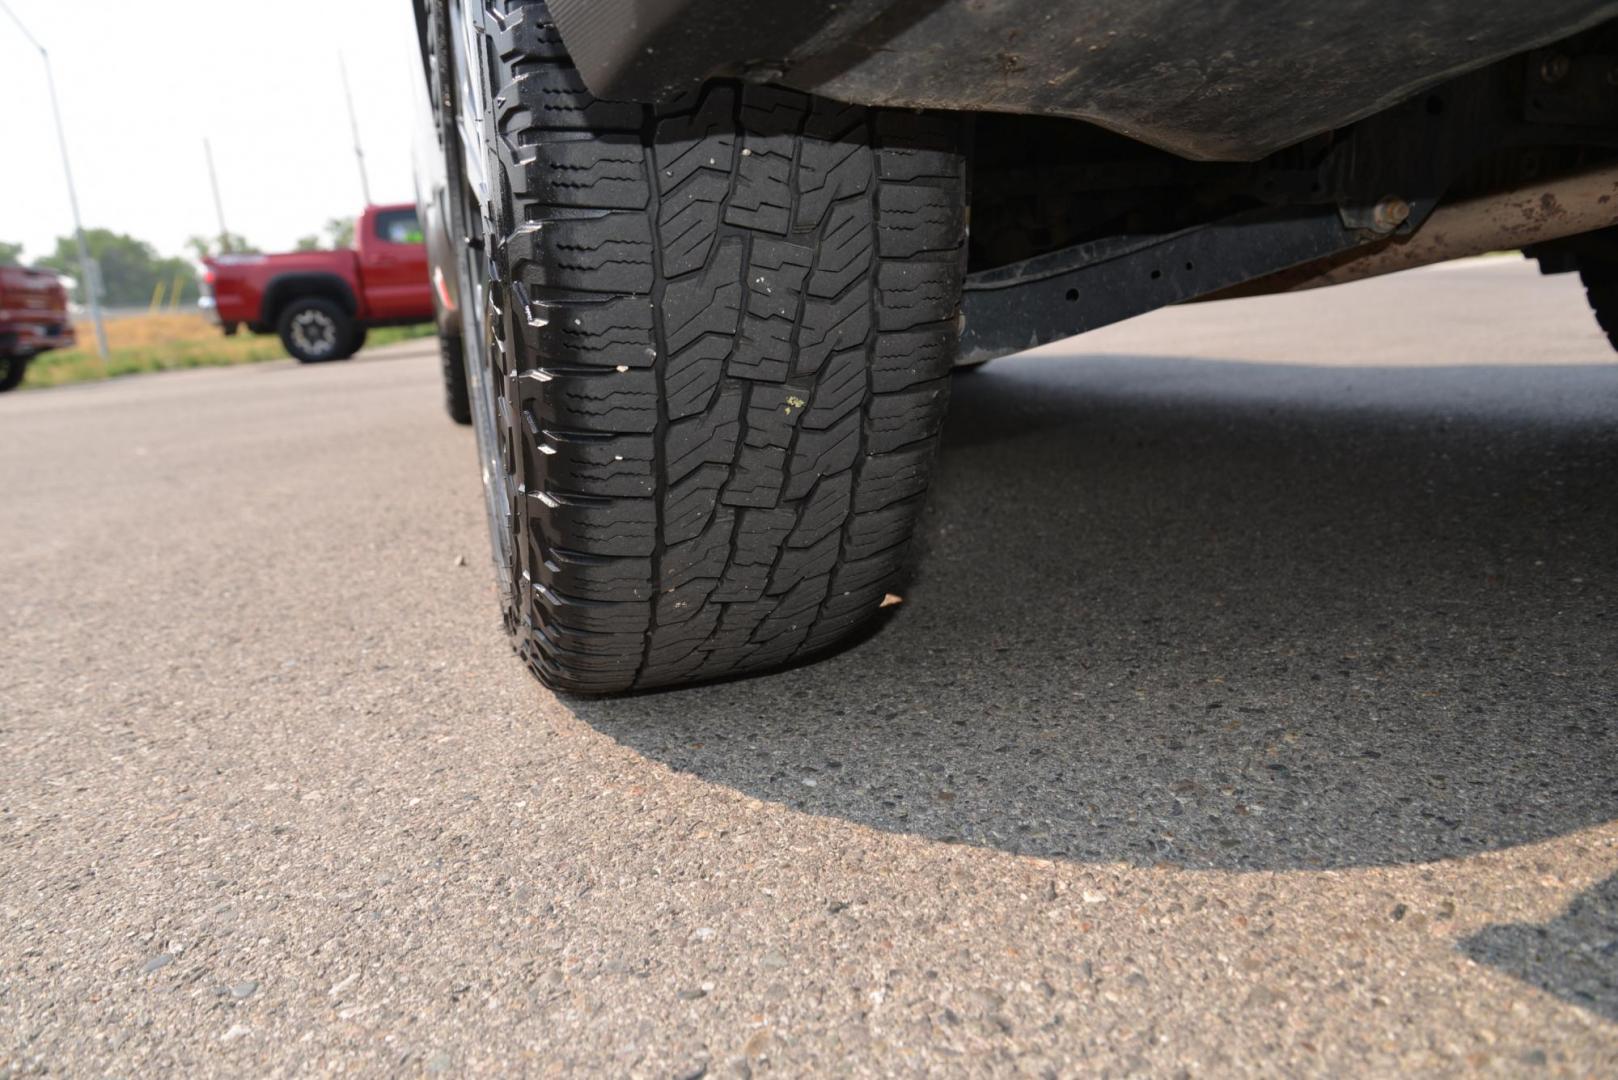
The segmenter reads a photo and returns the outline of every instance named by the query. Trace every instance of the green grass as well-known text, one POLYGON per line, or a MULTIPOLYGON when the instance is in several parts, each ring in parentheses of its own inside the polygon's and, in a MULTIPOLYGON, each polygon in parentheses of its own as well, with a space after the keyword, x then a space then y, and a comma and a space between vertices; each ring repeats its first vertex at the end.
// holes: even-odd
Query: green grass
MULTIPOLYGON (((93 330, 87 322, 76 325, 79 347, 42 353, 30 363, 21 389, 55 386, 167 370, 253 363, 287 358, 279 340, 272 335, 254 335, 244 330, 229 338, 202 315, 189 313, 136 316, 108 321, 109 355, 105 363, 95 354, 93 330)), ((434 335, 434 326, 430 324, 378 328, 369 332, 367 348, 434 335)))

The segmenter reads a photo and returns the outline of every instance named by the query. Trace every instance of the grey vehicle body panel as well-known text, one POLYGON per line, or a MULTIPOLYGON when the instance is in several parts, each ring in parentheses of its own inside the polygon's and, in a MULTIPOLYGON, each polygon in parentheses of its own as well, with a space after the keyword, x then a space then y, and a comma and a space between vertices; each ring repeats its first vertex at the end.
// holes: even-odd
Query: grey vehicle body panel
POLYGON ((768 80, 851 103, 1060 116, 1081 119, 1194 160, 1250 160, 1361 119, 1466 71, 1562 38, 1618 15, 1616 0, 1310 0, 794 0, 790 3, 738 3, 734 0, 550 0, 550 11, 588 87, 597 96, 642 101, 666 101, 717 75, 768 80))
POLYGON ((436 103, 431 100, 432 77, 430 67, 434 60, 428 41, 429 26, 424 0, 415 0, 414 4, 423 69, 423 77, 412 81, 414 126, 412 136, 413 169, 419 220, 434 286, 434 301, 440 332, 458 334, 461 328, 461 302, 458 277, 453 271, 458 254, 456 229, 448 219, 447 174, 436 103))

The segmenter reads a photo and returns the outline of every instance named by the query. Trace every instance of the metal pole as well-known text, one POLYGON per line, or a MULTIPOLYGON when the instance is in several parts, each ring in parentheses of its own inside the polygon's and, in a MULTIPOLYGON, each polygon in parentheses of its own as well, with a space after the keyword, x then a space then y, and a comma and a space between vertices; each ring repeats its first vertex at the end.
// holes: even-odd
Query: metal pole
POLYGON ((25 37, 39 52, 44 63, 49 94, 73 218, 76 243, 84 294, 88 302, 100 357, 104 362, 109 354, 98 293, 99 275, 92 271, 92 262, 82 226, 65 136, 48 51, 30 33, 7 4, 0 0, 0 10, 4 10, 25 37))
POLYGON ((350 87, 346 69, 346 63, 339 53, 339 63, 341 76, 350 122, 355 155, 357 160, 365 206, 371 205, 371 198, 363 152, 361 148, 358 126, 350 87))
POLYGON ((215 206, 219 229, 220 253, 230 253, 229 233, 226 225, 222 207, 222 202, 209 139, 204 137, 204 146, 213 198, 215 206))

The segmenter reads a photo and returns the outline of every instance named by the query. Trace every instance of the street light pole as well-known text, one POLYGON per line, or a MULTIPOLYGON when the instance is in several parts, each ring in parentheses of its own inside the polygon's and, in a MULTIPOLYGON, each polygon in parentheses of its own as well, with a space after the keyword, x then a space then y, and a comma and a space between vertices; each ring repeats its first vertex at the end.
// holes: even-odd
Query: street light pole
POLYGON ((4 1, 0 0, 0 10, 4 10, 23 35, 39 52, 45 67, 49 97, 65 174, 68 194, 73 217, 78 258, 84 293, 89 306, 99 354, 104 362, 109 354, 98 293, 99 278, 94 271, 82 225, 64 130, 49 55, 46 49, 28 30, 4 1))
POLYGON ((230 253, 230 235, 226 226, 222 206, 222 202, 209 139, 205 137, 203 140, 209 175, 219 228, 220 252, 226 254, 230 253))
POLYGON ((361 146, 356 116, 346 68, 346 62, 339 53, 339 63, 342 83, 350 121, 353 144, 358 165, 365 206, 371 205, 371 199, 363 152, 361 146))

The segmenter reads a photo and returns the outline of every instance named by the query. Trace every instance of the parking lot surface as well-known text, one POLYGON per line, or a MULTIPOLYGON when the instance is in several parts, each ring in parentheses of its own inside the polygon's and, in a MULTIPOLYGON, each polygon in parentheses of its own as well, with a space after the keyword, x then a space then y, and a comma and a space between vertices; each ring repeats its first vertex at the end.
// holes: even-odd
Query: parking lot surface
POLYGON ((822 663, 742 681, 610 701, 559 697, 539 688, 510 653, 498 621, 471 434, 443 417, 435 353, 415 344, 316 367, 274 364, 137 378, 0 399, 0 761, 0 1075, 214 1075, 586 1073, 629 1076, 1447 1074, 1610 1076, 1618 1072, 1618 364, 1570 277, 1540 278, 1523 263, 1491 260, 1301 295, 1177 308, 959 377, 914 583, 871 637, 822 663))

